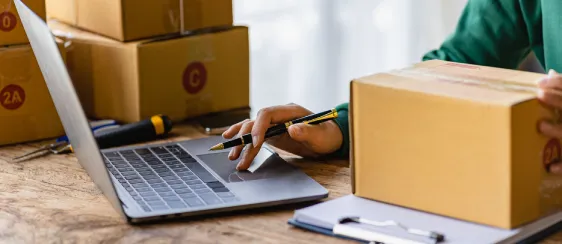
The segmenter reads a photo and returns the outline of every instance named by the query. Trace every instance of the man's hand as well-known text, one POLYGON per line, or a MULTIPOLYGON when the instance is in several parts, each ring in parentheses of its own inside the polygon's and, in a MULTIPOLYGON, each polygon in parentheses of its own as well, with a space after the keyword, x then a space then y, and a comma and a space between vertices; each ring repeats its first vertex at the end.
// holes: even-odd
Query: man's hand
MULTIPOLYGON (((328 121, 317 125, 296 124, 289 127, 287 133, 267 139, 268 143, 278 148, 303 157, 314 157, 334 152, 340 148, 343 140, 343 135, 336 123, 332 121, 328 121)), ((256 120, 244 120, 232 126, 222 134, 224 138, 229 139, 251 133, 253 143, 247 146, 237 167, 237 170, 245 170, 248 168, 264 142, 264 136, 268 128, 274 125, 282 123, 312 114, 312 112, 298 105, 292 104, 287 105, 276 106, 265 108, 259 111, 256 120)), ((243 146, 237 146, 230 151, 229 160, 237 160, 243 150, 243 146)))
MULTIPOLYGON (((539 90, 538 95, 538 99, 545 104, 550 107, 562 110, 562 76, 553 70, 550 70, 547 76, 542 79, 538 82, 539 90)), ((540 121, 539 125, 539 129, 541 133, 549 137, 557 138, 562 139, 562 124, 553 124, 548 121, 540 121)), ((554 164, 550 166, 550 171, 558 174, 562 174, 562 164, 554 164)))

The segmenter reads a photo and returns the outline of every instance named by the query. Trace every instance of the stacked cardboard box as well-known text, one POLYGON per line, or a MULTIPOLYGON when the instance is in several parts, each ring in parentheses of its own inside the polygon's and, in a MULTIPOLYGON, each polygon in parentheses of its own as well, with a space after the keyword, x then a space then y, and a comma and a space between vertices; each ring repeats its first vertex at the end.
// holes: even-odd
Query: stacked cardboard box
POLYGON ((83 107, 89 117, 100 119, 113 119, 123 122, 134 122, 158 114, 167 114, 174 122, 205 114, 249 107, 249 55, 248 28, 241 26, 233 26, 232 7, 232 0, 114 0, 110 1, 72 0, 47 0, 49 26, 55 35, 72 42, 72 49, 68 54, 68 66, 83 107))
MULTIPOLYGON (((0 118, 0 135, 0 145, 19 143, 55 137, 64 134, 63 129, 36 60, 13 2, 9 1, 0 2, 0 9, 4 11, 0 13, 0 118)), ((45 0, 26 0, 26 4, 41 17, 45 19, 45 0)), ((62 57, 65 58, 65 48, 63 43, 59 42, 62 57)))

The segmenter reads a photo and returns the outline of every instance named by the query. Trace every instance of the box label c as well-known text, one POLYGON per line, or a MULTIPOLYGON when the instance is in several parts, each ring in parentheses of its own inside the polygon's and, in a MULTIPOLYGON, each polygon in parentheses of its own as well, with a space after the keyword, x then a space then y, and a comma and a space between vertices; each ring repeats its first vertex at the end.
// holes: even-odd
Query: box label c
POLYGON ((195 94, 201 91, 204 87, 207 81, 207 72, 205 66, 200 62, 194 62, 189 64, 184 71, 183 76, 183 86, 186 91, 191 94, 195 94))
POLYGON ((13 30, 16 27, 17 23, 17 19, 15 15, 13 13, 9 12, 2 12, 4 13, 0 13, 0 30, 4 32, 9 32, 13 30))
POLYGON ((25 92, 20 86, 11 84, 2 89, 0 92, 0 98, 1 98, 0 102, 3 107, 9 110, 14 110, 19 108, 24 104, 25 100, 26 97, 25 92))

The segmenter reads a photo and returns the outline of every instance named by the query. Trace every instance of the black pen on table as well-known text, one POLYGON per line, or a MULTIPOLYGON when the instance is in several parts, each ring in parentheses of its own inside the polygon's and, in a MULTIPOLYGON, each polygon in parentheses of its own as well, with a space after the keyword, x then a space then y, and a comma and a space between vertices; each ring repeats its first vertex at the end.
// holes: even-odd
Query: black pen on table
MULTIPOLYGON (((285 133, 291 125, 296 124, 302 123, 307 124, 317 124, 331 120, 336 118, 339 116, 335 108, 330 110, 324 111, 319 113, 313 114, 300 118, 281 124, 276 125, 268 129, 265 134, 265 139, 285 133)), ((218 144, 214 146, 209 149, 211 151, 221 150, 241 145, 252 144, 252 137, 251 132, 240 137, 218 144)))

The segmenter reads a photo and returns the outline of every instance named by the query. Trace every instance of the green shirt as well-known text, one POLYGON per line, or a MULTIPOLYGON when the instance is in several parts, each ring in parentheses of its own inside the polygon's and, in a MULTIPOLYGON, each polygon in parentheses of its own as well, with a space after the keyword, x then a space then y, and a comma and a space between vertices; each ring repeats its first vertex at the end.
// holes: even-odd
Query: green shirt
MULTIPOLYGON (((454 33, 446 39, 438 49, 430 51, 422 57, 422 60, 438 59, 457 62, 505 68, 515 69, 529 53, 533 52, 545 70, 553 69, 562 72, 562 0, 470 0, 467 4, 462 13, 454 33)), ((337 106, 340 116, 335 120, 342 132, 344 140, 342 146, 334 155, 348 158, 349 150, 348 102, 337 106)))

